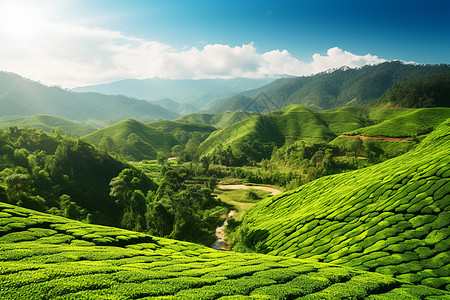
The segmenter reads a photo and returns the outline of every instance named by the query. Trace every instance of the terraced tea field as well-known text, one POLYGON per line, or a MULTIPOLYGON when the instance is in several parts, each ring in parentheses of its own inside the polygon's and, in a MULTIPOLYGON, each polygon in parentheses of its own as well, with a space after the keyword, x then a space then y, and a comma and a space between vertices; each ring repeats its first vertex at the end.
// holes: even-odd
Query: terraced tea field
POLYGON ((414 150, 401 156, 371 167, 355 171, 321 178, 291 192, 263 200, 251 208, 244 217, 244 226, 249 229, 246 238, 247 245, 262 253, 306 259, 322 262, 342 265, 393 276, 398 279, 450 291, 450 120, 446 120, 414 150))
POLYGON ((87 224, 0 203, 0 299, 297 299, 337 299, 342 298, 393 299, 450 299, 450 293, 428 287, 412 285, 380 274, 367 272, 351 268, 274 256, 216 251, 199 245, 154 237, 120 229, 87 224))

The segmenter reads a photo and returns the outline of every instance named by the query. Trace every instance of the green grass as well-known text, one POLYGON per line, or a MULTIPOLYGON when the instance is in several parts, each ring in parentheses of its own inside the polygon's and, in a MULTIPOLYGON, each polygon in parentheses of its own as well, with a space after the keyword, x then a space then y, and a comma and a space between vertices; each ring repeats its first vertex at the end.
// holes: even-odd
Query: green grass
POLYGON ((243 219, 247 231, 244 242, 249 246, 266 254, 294 257, 354 267, 364 270, 382 273, 409 281, 443 289, 450 289, 450 281, 448 271, 450 264, 450 212, 450 118, 434 131, 413 150, 403 155, 374 166, 351 172, 325 177, 306 184, 296 190, 263 200, 248 210, 243 219))
POLYGON ((130 160, 156 159, 158 151, 161 151, 165 153, 170 153, 171 148, 176 145, 180 144, 174 137, 172 134, 160 130, 134 120, 128 119, 102 129, 96 131, 84 137, 87 141, 95 145, 99 144, 103 137, 107 136, 111 137, 114 143, 112 150, 113 151, 126 157, 130 160), (135 134, 138 140, 130 141, 128 138, 131 134, 135 134))
POLYGON ((322 299, 326 297, 342 298, 387 297, 413 297, 420 294, 422 299, 429 297, 449 298, 450 294, 444 291, 423 286, 416 286, 376 273, 370 273, 355 269, 295 259, 255 254, 246 254, 218 251, 191 243, 153 237, 143 234, 120 229, 83 223, 0 203, 0 299, 134 299, 138 298, 153 299, 291 299, 302 296, 322 299))
POLYGON ((200 114, 198 113, 188 114, 176 120, 180 122, 193 123, 199 123, 214 126, 215 128, 222 129, 240 121, 247 118, 254 116, 259 115, 258 113, 253 113, 241 111, 237 111, 233 112, 229 112, 213 114, 200 114))
POLYGON ((230 146, 233 148, 238 148, 242 141, 246 140, 258 142, 262 144, 267 144, 281 146, 284 144, 286 138, 322 140, 330 140, 334 139, 336 135, 330 130, 317 114, 300 105, 293 105, 270 114, 252 117, 243 120, 225 128, 214 132, 200 145, 199 150, 202 153, 208 153, 218 146, 225 147, 230 146))
POLYGON ((62 118, 48 115, 35 115, 13 119, 0 120, 0 129, 4 128, 8 128, 12 126, 24 127, 28 127, 47 132, 50 132, 57 127, 61 128, 64 132, 68 132, 77 136, 83 136, 93 132, 97 129, 87 125, 83 125, 79 123, 62 118))
POLYGON ((408 137, 426 134, 432 131, 441 123, 450 117, 450 108, 423 108, 419 109, 404 109, 400 110, 394 109, 383 109, 372 113, 375 116, 373 117, 383 121, 381 123, 363 128, 350 132, 351 135, 359 134, 365 136, 405 137, 408 137))
POLYGON ((209 134, 217 129, 212 126, 204 124, 196 123, 189 123, 177 121, 160 120, 147 124, 151 127, 156 128, 164 132, 174 134, 180 133, 181 131, 192 132, 196 132, 209 134))

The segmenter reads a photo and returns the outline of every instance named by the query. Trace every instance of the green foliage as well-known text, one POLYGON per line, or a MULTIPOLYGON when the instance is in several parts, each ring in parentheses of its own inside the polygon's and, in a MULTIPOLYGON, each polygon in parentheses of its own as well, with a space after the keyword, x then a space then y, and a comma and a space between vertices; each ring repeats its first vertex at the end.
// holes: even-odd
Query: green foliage
POLYGON ((0 129, 6 129, 13 126, 24 127, 30 127, 38 130, 42 130, 46 132, 52 132, 53 129, 60 128, 63 132, 67 132, 76 136, 83 136, 88 134, 96 130, 96 128, 87 125, 83 125, 79 123, 62 118, 48 115, 35 115, 33 116, 25 117, 14 119, 0 120, 0 129))
POLYGON ((259 115, 258 113, 254 113, 241 111, 237 111, 233 112, 228 112, 212 114, 188 114, 176 120, 180 122, 193 123, 198 123, 210 125, 216 128, 221 129, 229 126, 242 120, 252 116, 259 115))
MULTIPOLYGON (((0 203, 0 224, 5 228, 0 235, 0 299, 134 299, 138 298, 159 299, 247 299, 289 299, 300 296, 316 298, 389 297, 448 297, 450 294, 444 291, 419 285, 415 286, 375 273, 320 263, 313 263, 296 259, 253 254, 246 254, 218 251, 190 243, 153 237, 140 233, 114 228, 87 224, 0 203)), ((440 286, 437 280, 430 279, 435 285, 440 286)))
POLYGON ((379 105, 388 105, 391 107, 413 108, 432 107, 449 107, 448 99, 450 98, 450 73, 435 75, 417 79, 412 79, 399 83, 395 84, 387 90, 377 103, 379 105))
POLYGON ((351 172, 325 177, 306 184, 296 190, 263 200, 255 205, 243 216, 242 224, 237 230, 236 250, 244 248, 273 255, 290 256, 318 261, 351 266, 395 276, 402 279, 444 289, 448 288, 444 278, 436 274, 437 270, 448 267, 449 236, 448 225, 448 187, 450 183, 450 134, 450 118, 434 131, 413 150, 405 154, 374 166, 351 172), (411 276, 412 273, 421 273, 417 276, 411 276), (441 278, 442 280, 433 280, 429 278, 441 278), (425 272, 426 268, 433 272, 425 272))
MULTIPOLYGON (((431 108, 411 109, 403 112, 397 116, 385 120, 378 124, 358 129, 349 133, 351 135, 359 134, 359 135, 375 137, 381 136, 394 138, 403 137, 411 137, 426 134, 432 131, 441 123, 450 117, 450 108, 438 108, 431 108)), ((388 111, 394 109, 381 109, 381 111, 388 111)))
MULTIPOLYGON (((411 78, 416 79, 432 75, 450 73, 450 67, 446 65, 419 65, 405 64, 399 61, 393 61, 355 69, 342 68, 310 76, 280 79, 260 88, 249 91, 231 98, 219 101, 208 110, 211 112, 218 113, 241 110, 248 111, 268 113, 293 104, 300 104, 315 110, 319 110, 367 104, 383 95, 393 85, 411 78)), ((426 103, 430 97, 433 101, 436 97, 427 93, 428 90, 442 90, 435 87, 439 86, 448 92, 448 79, 441 81, 432 77, 423 83, 413 83, 410 95, 414 97, 425 98, 419 100, 426 103)), ((440 98, 448 103, 448 97, 440 98)), ((443 106, 436 102, 435 106, 443 106)))
MULTIPOLYGON (((3 200, 18 205, 67 217, 81 220, 86 218, 90 214, 89 221, 104 224, 119 225, 124 207, 117 205, 109 195, 110 191, 109 184, 111 180, 127 167, 124 163, 113 158, 104 151, 99 152, 94 147, 83 140, 63 136, 59 130, 55 130, 53 135, 32 129, 12 127, 4 132, 0 130, 0 147, 5 150, 0 156, 0 185, 4 186, 3 200)), ((135 188, 146 192, 150 189, 156 190, 156 186, 140 172, 134 169, 128 169, 129 172, 133 172, 133 176, 146 183, 135 188)))

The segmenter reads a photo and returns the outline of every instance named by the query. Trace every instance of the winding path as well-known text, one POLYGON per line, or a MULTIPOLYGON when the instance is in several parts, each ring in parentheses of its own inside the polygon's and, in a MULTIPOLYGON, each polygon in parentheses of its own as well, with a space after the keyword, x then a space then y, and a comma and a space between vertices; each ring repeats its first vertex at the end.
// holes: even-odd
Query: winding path
POLYGON ((409 140, 397 138, 381 137, 374 137, 355 135, 340 135, 337 137, 342 138, 358 138, 358 137, 362 140, 370 139, 375 140, 393 141, 404 142, 412 142, 409 140))
MULTIPOLYGON (((225 227, 228 225, 227 220, 237 212, 231 209, 227 216, 227 219, 223 222, 221 226, 217 227, 215 235, 216 235, 217 239, 213 244, 211 248, 218 250, 223 250, 227 251, 231 249, 225 240, 226 238, 225 227)), ((218 189, 225 190, 248 189, 254 189, 266 191, 271 193, 271 196, 277 195, 283 192, 274 188, 263 186, 250 186, 244 185, 238 184, 240 185, 217 185, 218 189)))
POLYGON ((217 187, 222 190, 226 190, 245 189, 253 189, 266 191, 271 193, 271 196, 277 195, 283 192, 279 190, 274 188, 263 186, 257 186, 237 185, 218 185, 217 187))

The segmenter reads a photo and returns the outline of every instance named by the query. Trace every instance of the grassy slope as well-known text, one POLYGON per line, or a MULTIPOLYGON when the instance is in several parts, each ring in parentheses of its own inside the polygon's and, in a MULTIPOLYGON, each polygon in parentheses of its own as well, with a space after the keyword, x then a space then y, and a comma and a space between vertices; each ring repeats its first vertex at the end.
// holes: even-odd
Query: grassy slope
POLYGON ((224 128, 229 126, 242 120, 252 116, 260 115, 256 113, 242 112, 236 111, 238 112, 229 112, 214 114, 203 114, 195 113, 186 115, 176 120, 181 122, 198 123, 205 124, 213 126, 217 128, 224 128))
POLYGON ((200 151, 204 153, 211 151, 216 145, 229 146, 227 145, 236 146, 241 140, 246 138, 264 143, 274 143, 280 146, 285 142, 285 138, 325 140, 330 141, 339 134, 348 129, 354 129, 363 126, 364 122, 363 118, 344 110, 320 112, 313 112, 300 105, 292 105, 272 113, 245 119, 226 128, 217 131, 210 135, 210 137, 201 144, 200 151))
POLYGON ((212 126, 204 124, 196 123, 190 123, 175 121, 162 120, 154 122, 147 124, 150 126, 158 129, 164 132, 174 134, 178 133, 183 130, 187 132, 197 132, 204 133, 208 134, 216 130, 216 128, 212 126))
POLYGON ((444 289, 450 289, 450 233, 449 229, 450 217, 450 118, 441 125, 423 141, 415 150, 381 164, 355 171, 321 178, 303 186, 294 191, 264 200, 252 207, 243 218, 249 229, 247 241, 263 253, 313 259, 324 262, 356 267, 363 270, 368 270, 395 276, 397 278, 444 289))
POLYGON ((373 113, 373 117, 383 121, 381 123, 356 130, 349 134, 357 134, 365 136, 375 136, 398 137, 410 137, 413 135, 420 135, 429 133, 441 123, 450 117, 450 108, 421 108, 419 109, 399 110, 398 112, 394 109, 383 109, 373 113))
POLYGON ((95 127, 80 124, 76 122, 66 119, 58 117, 47 115, 33 115, 33 116, 18 118, 16 119, 0 120, 0 128, 7 128, 12 126, 16 126, 23 127, 25 126, 48 132, 57 127, 61 128, 62 130, 78 136, 83 136, 93 132, 97 129, 95 127))
POLYGON ((256 254, 245 254, 217 251, 199 245, 153 237, 143 234, 109 227, 87 224, 0 203, 0 299, 134 299, 138 298, 153 299, 290 299, 303 296, 307 299, 325 299, 350 298, 391 299, 395 298, 410 299, 450 299, 450 293, 423 286, 414 286, 377 273, 366 272, 350 268, 286 258, 256 254))
POLYGON ((96 131, 83 138, 97 146, 104 136, 110 136, 114 142, 113 152, 122 153, 126 156, 130 156, 133 160, 152 159, 156 159, 158 150, 169 154, 171 148, 179 143, 171 134, 162 131, 134 120, 129 119, 120 122, 108 127, 96 131), (127 145, 128 136, 134 132, 139 138, 139 142, 133 145, 127 145))

